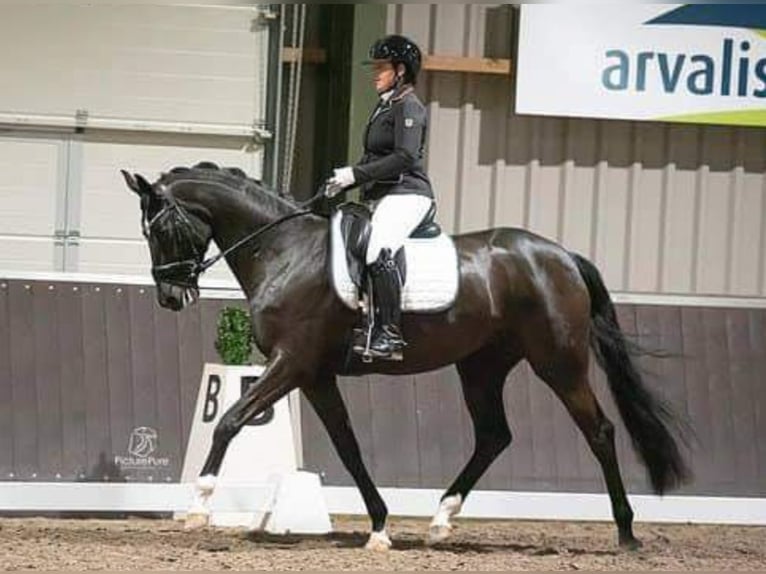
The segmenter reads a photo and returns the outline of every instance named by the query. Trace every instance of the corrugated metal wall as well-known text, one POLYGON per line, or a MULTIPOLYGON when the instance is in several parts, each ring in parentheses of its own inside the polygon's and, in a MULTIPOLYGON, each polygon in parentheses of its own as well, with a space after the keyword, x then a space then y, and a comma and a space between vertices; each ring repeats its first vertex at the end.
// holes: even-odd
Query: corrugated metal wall
MULTIPOLYGON (((258 6, 210 2, 200 5, 173 6, 155 2, 136 5, 79 2, 39 3, 3 2, 0 23, 0 201, 0 268, 18 271, 53 271, 145 275, 148 254, 137 216, 126 218, 128 204, 133 211, 138 200, 128 191, 118 170, 139 171, 151 180, 175 165, 192 165, 203 160, 238 166, 257 178, 262 176, 263 146, 253 141, 254 129, 265 121, 269 27, 258 22, 258 6)), ((215 270, 216 277, 236 283, 230 273, 215 270)))
POLYGON ((3 2, 3 17, 0 21, 0 64, 4 87, 0 93, 0 120, 25 125, 75 125, 76 115, 82 124, 119 129, 157 129, 155 122, 166 123, 162 131, 249 135, 253 125, 265 120, 265 101, 268 28, 254 23, 259 11, 256 5, 209 2, 182 6, 156 2, 139 5, 91 2, 3 2))
MULTIPOLYGON (((513 113, 514 78, 472 74, 427 72, 419 90, 430 111, 429 170, 437 193, 440 221, 450 232, 464 232, 494 226, 522 226, 556 240, 596 261, 612 291, 766 297, 766 130, 758 129, 518 116, 513 113)), ((388 6, 388 31, 410 35, 430 54, 510 58, 514 43, 513 9, 508 5, 474 4, 397 4, 388 6)))

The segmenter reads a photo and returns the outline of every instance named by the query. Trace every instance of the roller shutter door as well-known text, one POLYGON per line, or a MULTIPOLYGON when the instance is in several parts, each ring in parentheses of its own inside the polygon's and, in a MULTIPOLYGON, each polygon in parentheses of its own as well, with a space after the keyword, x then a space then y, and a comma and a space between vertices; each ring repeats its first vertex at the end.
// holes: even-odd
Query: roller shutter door
MULTIPOLYGON (((148 275, 148 255, 140 233, 137 200, 126 189, 118 170, 137 170, 152 179, 172 167, 207 160, 240 167, 255 177, 262 175, 262 148, 258 138, 264 125, 268 60, 268 28, 261 25, 257 6, 59 5, 29 3, 4 6, 0 27, 0 161, 0 199, 4 203, 0 223, 0 266, 5 269, 139 275, 148 275)), ((211 272, 211 278, 232 279, 222 267, 211 272)))
POLYGON ((4 5, 0 26, 0 36, 3 48, 0 52, 0 122, 51 125, 80 125, 121 129, 154 129, 161 127, 169 131, 238 134, 248 134, 263 117, 267 29, 257 25, 257 10, 252 7, 205 6, 85 5, 20 4, 4 5))
POLYGON ((63 177, 66 167, 66 146, 59 138, 12 136, 0 137, 0 230, 0 268, 24 271, 48 271, 54 269, 62 269, 62 255, 61 246, 57 246, 57 230, 63 229, 63 221, 56 209, 64 192, 63 177))

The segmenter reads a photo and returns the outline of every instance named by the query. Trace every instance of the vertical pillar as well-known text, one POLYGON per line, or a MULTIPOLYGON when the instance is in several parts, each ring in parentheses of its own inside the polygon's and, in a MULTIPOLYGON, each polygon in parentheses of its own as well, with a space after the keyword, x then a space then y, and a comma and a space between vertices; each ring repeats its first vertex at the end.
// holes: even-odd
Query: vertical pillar
POLYGON ((361 65, 368 57, 368 51, 371 44, 386 33, 387 4, 355 4, 351 63, 351 94, 349 110, 349 130, 347 160, 349 164, 356 163, 361 155, 364 131, 369 115, 376 102, 377 96, 372 87, 370 73, 361 65))

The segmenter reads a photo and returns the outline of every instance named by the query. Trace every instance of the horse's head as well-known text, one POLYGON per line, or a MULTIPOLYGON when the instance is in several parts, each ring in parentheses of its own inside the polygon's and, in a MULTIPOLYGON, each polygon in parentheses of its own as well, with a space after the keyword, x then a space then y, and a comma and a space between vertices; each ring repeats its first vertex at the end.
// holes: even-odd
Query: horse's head
POLYGON ((176 311, 197 300, 199 294, 198 281, 201 263, 211 239, 211 228, 205 221, 180 199, 173 195, 172 190, 160 182, 150 183, 138 173, 134 175, 122 170, 123 175, 129 188, 140 196, 141 204, 143 233, 149 245, 152 262, 152 272, 157 288, 158 300, 161 306, 176 311))

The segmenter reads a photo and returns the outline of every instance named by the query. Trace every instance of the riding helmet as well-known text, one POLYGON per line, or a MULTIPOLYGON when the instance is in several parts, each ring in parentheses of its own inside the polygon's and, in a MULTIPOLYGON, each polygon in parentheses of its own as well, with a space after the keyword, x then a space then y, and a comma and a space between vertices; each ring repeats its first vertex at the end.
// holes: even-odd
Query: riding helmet
POLYGON ((420 49, 412 40, 400 35, 389 35, 378 40, 370 47, 369 54, 370 61, 382 60, 389 61, 395 66, 400 63, 404 65, 406 71, 404 79, 408 83, 414 84, 421 68, 422 58, 420 49))

